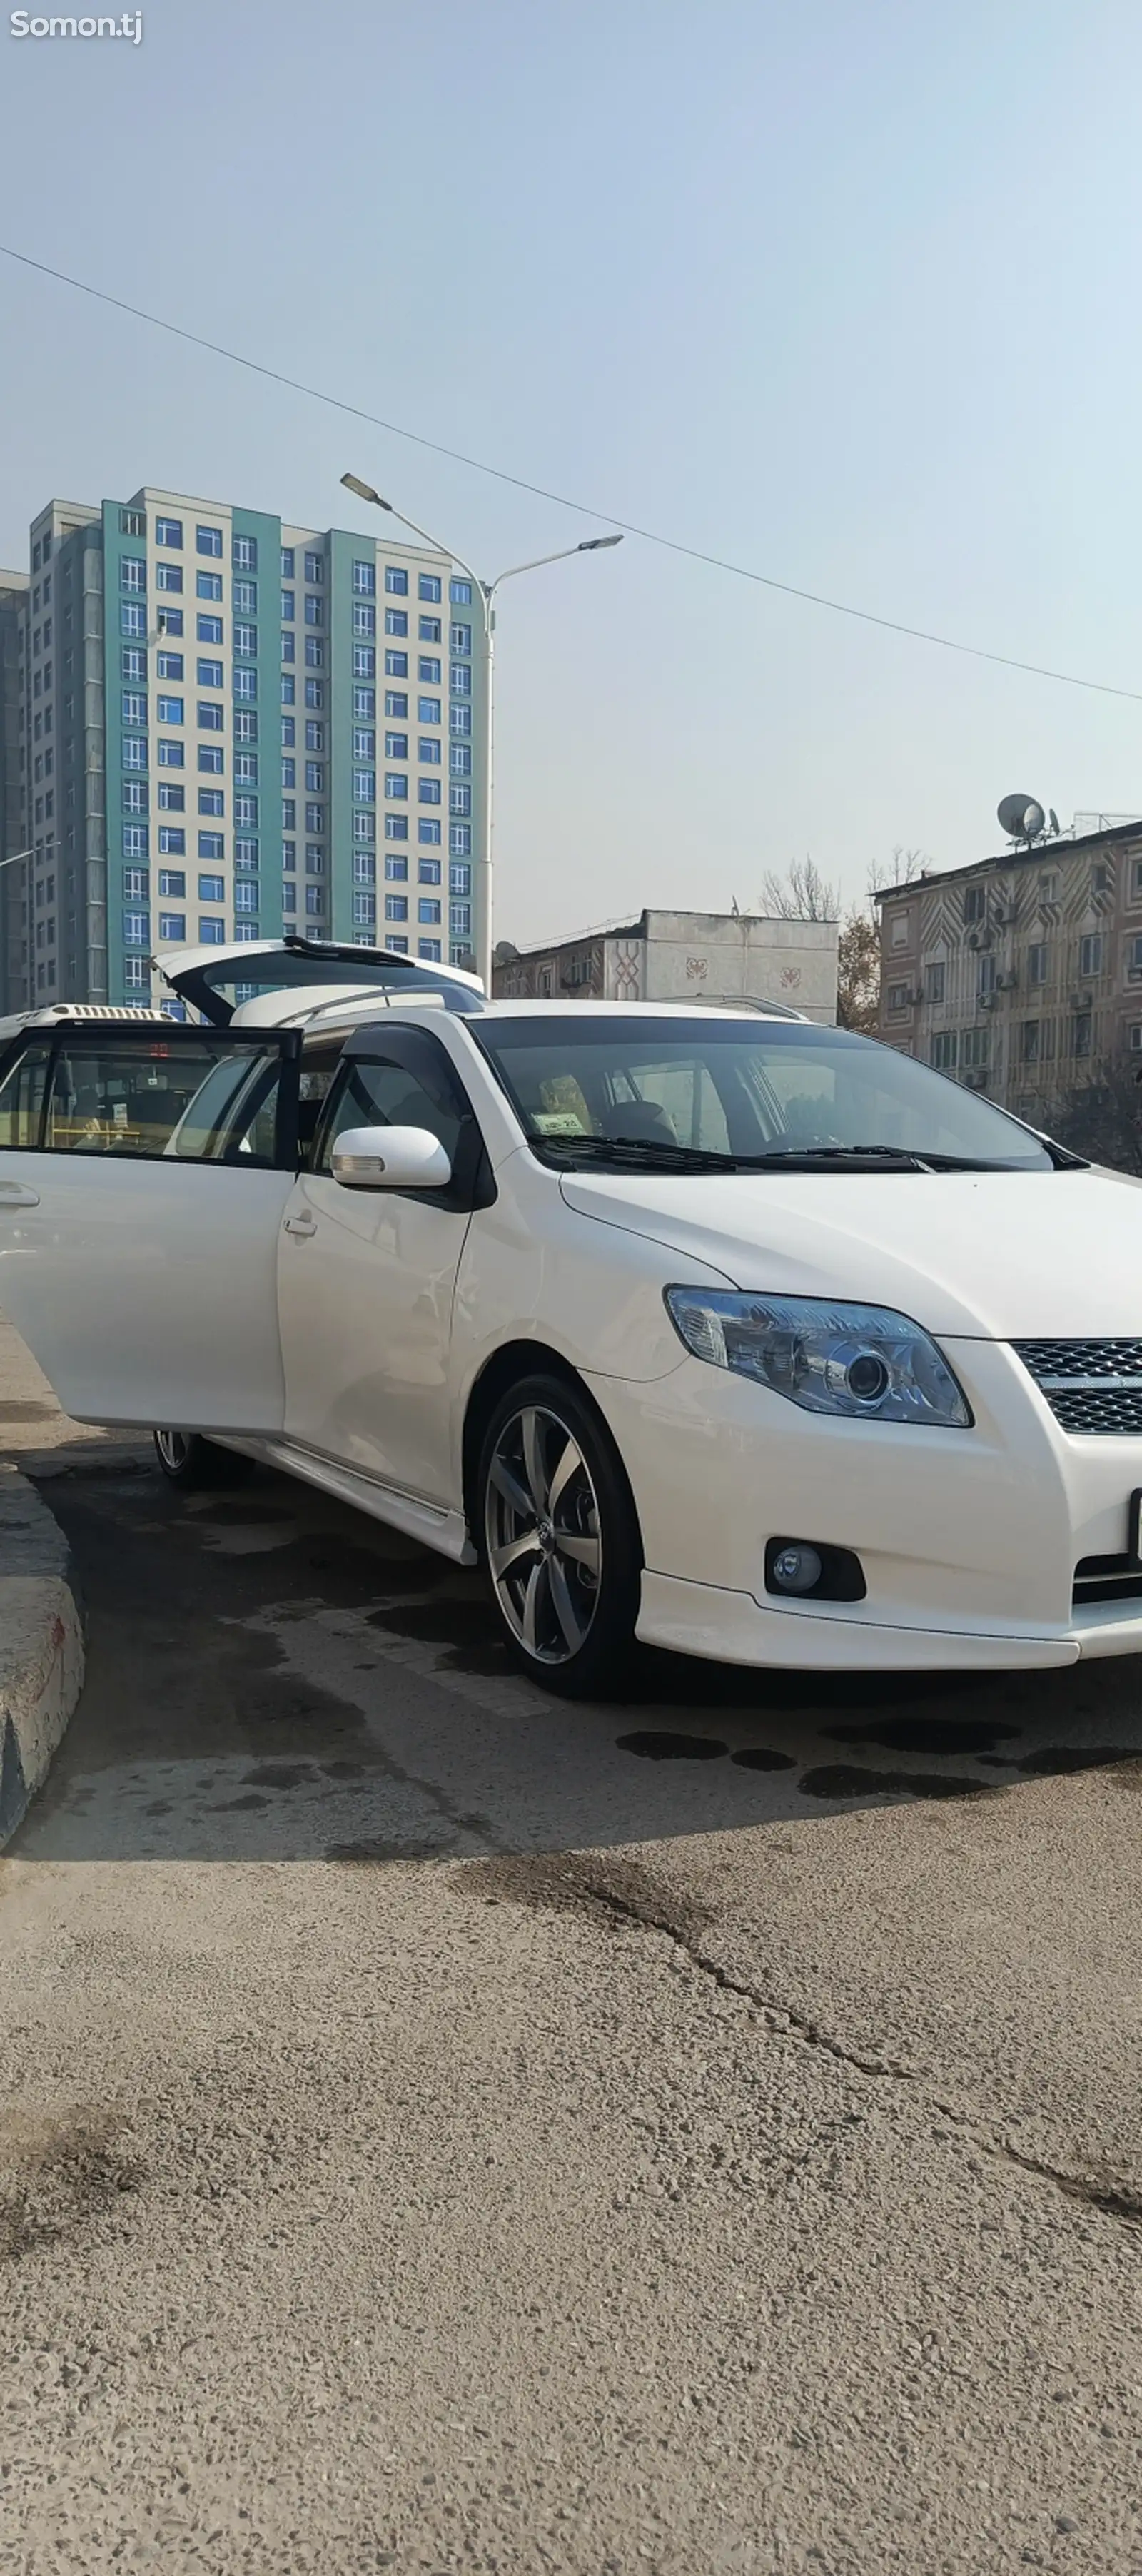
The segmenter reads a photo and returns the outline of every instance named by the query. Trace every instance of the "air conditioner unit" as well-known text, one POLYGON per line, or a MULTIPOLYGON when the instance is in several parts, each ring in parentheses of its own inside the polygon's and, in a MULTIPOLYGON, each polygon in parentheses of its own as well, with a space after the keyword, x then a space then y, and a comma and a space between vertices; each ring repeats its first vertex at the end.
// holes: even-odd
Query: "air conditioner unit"
POLYGON ((923 1003, 925 996, 924 986, 920 985, 910 990, 909 995, 909 1001, 914 1006, 923 1003))
POLYGON ((1072 1010, 1078 1012, 1089 1011, 1093 1006, 1093 995, 1089 992, 1073 992, 1070 997, 1069 1006, 1072 1010))
POLYGON ((997 989, 1001 991, 1013 990, 1017 984, 1017 974, 1014 970, 1001 973, 997 979, 997 989))
POLYGON ((979 994, 977 998, 977 1007, 982 1010, 994 1010, 997 1006, 997 992, 993 989, 979 994))
POLYGON ((979 950, 984 943, 985 934, 977 930, 968 931, 966 945, 973 950, 979 950))
POLYGON ((994 924, 1001 927, 1010 926, 1016 922, 1018 917, 1016 907, 1013 905, 1005 907, 998 907, 993 911, 992 919, 994 924))
POLYGON ((963 1087, 975 1090, 982 1090, 986 1088, 988 1077, 988 1069, 983 1067, 969 1069, 963 1075, 963 1087))

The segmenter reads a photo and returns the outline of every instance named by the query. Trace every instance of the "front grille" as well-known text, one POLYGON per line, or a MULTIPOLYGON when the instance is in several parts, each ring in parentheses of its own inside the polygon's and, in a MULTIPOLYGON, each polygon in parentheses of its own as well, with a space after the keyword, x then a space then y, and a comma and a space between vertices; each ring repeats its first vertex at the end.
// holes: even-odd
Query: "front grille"
POLYGON ((1015 1342, 1012 1347, 1045 1396, 1061 1426, 1070 1433, 1100 1436, 1142 1436, 1142 1338, 1092 1340, 1015 1342))
POLYGON ((1128 1555, 1087 1556, 1076 1565, 1073 1589, 1073 1606, 1114 1601, 1129 1602, 1142 1600, 1142 1567, 1128 1555))

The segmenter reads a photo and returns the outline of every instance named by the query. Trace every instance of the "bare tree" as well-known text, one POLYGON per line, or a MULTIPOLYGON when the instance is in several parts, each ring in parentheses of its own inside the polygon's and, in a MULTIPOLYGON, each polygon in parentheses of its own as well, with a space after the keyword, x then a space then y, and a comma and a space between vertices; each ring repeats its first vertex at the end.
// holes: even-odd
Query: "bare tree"
POLYGON ((774 870, 767 871, 762 884, 760 908, 767 917, 791 920, 836 921, 840 910, 840 889, 827 882, 814 861, 807 855, 804 859, 792 861, 784 877, 774 870))
POLYGON ((1092 1063, 1084 1082, 1037 1104, 1035 1124, 1073 1152, 1136 1176, 1142 1175, 1142 1069, 1123 1053, 1092 1063))

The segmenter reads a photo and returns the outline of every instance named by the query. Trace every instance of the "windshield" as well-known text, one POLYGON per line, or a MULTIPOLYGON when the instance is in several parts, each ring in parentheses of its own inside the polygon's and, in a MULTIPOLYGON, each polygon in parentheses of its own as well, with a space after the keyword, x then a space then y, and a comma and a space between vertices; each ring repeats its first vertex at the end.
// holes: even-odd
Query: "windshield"
POLYGON ((748 1167, 805 1169, 948 1168, 1050 1170, 1055 1159, 1033 1134, 986 1101, 892 1049, 835 1028, 783 1022, 721 1020, 713 1014, 667 1022, 634 1015, 606 1018, 573 1009, 565 1014, 484 1017, 471 1028, 494 1065, 537 1153, 557 1165, 671 1166, 691 1170, 748 1167))

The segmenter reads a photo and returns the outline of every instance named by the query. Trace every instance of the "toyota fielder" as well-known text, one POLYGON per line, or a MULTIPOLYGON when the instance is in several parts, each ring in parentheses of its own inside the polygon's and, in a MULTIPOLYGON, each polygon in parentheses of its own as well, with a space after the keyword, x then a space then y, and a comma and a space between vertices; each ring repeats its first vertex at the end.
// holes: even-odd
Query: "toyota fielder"
POLYGON ((565 1692, 605 1688, 633 1638, 735 1663, 835 1670, 1046 1667, 1142 1649, 1142 1187, 1066 1154, 977 1095, 873 1041, 766 1011, 486 1002, 471 980, 294 943, 280 975, 251 949, 165 968, 202 1023, 75 1012, 28 1020, 0 1056, 0 1298, 73 1416, 109 1425, 155 1425, 164 1469, 182 1480, 223 1474, 251 1456, 298 1474, 460 1562, 481 1561, 506 1639, 524 1667, 565 1692))

